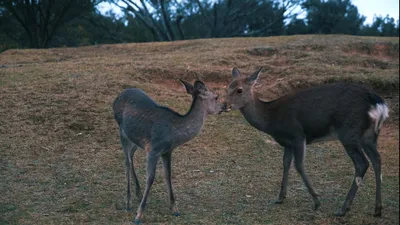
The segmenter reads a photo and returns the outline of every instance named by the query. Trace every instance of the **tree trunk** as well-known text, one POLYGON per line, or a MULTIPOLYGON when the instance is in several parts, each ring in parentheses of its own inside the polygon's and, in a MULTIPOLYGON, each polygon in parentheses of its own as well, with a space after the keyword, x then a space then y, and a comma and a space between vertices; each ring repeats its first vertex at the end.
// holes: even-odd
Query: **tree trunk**
POLYGON ((163 17, 164 22, 167 32, 168 35, 171 41, 175 40, 175 36, 173 30, 171 26, 170 19, 167 10, 165 8, 165 1, 163 0, 159 0, 159 1, 161 8, 161 13, 163 17))
POLYGON ((176 24, 180 37, 181 40, 184 40, 185 39, 184 34, 181 27, 181 23, 183 18, 183 16, 179 15, 176 20, 176 24))

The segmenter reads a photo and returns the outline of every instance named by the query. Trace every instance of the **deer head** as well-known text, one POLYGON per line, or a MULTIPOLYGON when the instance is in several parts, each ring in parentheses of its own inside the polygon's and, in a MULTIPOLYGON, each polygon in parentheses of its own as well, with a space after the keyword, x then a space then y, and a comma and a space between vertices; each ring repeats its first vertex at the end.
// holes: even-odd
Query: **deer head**
POLYGON ((201 101, 204 106, 206 110, 207 114, 214 114, 221 113, 223 110, 223 104, 218 101, 219 97, 218 94, 214 93, 213 91, 209 90, 203 82, 199 81, 198 80, 194 82, 194 85, 192 85, 186 81, 180 80, 181 82, 185 87, 188 94, 192 95, 192 98, 201 101))
POLYGON ((257 80, 261 71, 264 68, 260 68, 260 69, 249 76, 241 76, 240 72, 237 68, 233 68, 232 73, 233 81, 229 85, 227 91, 227 95, 224 102, 224 110, 227 111, 239 109, 244 107, 252 101, 253 97, 253 87, 257 80))

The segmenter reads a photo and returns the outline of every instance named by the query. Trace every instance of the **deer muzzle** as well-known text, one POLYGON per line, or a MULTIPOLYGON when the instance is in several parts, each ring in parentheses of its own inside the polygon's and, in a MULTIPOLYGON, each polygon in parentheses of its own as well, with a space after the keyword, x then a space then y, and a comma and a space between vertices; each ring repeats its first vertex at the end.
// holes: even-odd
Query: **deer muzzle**
POLYGON ((223 107, 223 111, 226 112, 227 112, 231 111, 232 107, 232 106, 226 103, 224 103, 223 107))

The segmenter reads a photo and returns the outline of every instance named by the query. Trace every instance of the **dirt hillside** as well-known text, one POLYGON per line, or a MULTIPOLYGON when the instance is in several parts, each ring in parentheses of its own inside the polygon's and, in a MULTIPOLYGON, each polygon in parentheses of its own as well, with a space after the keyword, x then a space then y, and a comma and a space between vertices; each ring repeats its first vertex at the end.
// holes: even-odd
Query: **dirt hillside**
MULTIPOLYGON (((283 205, 270 204, 278 195, 282 173, 282 149, 266 135, 249 126, 238 112, 209 117, 201 134, 173 151, 173 186, 182 216, 177 218, 169 215, 163 173, 160 165, 143 220, 151 224, 399 224, 399 134, 398 130, 399 106, 399 38, 307 35, 263 38, 227 38, 155 43, 107 45, 39 50, 9 50, 0 54, 0 193, 0 224, 128 224, 135 213, 122 210, 126 192, 126 181, 123 155, 119 141, 117 127, 111 111, 111 102, 125 87, 140 87, 158 102, 184 114, 189 109, 191 99, 178 82, 179 78, 190 81, 199 78, 222 95, 230 79, 232 67, 238 67, 245 75, 264 67, 257 89, 264 99, 273 99, 289 92, 323 83, 342 82, 355 82, 371 86, 389 103, 391 119, 384 125, 379 141, 383 164, 383 217, 379 219, 372 217, 375 199, 375 183, 372 167, 367 173, 364 185, 360 189, 350 212, 343 218, 337 218, 332 215, 342 204, 352 181, 354 168, 339 142, 309 145, 305 168, 321 197, 322 206, 318 212, 312 211, 312 201, 301 179, 292 167, 290 172, 288 198, 283 205)), ((145 152, 136 152, 135 163, 142 187, 145 183, 145 152)), ((139 203, 135 197, 134 207, 139 203)))

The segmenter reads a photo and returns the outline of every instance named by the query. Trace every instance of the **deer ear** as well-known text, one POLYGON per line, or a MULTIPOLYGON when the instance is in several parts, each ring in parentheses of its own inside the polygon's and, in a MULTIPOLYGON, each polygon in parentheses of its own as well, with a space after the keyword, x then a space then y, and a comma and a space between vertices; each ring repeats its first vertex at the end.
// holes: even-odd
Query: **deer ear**
POLYGON ((188 94, 193 95, 194 91, 194 89, 193 85, 183 80, 179 79, 180 81, 185 87, 188 94))
POLYGON ((199 92, 202 93, 207 91, 207 88, 203 82, 196 80, 198 81, 195 81, 194 85, 194 89, 199 92))
POLYGON ((258 79, 259 75, 261 72, 263 68, 260 68, 259 70, 255 72, 251 75, 248 77, 247 78, 247 83, 251 85, 253 85, 258 79))
POLYGON ((237 68, 233 68, 232 71, 232 75, 233 79, 237 79, 236 78, 240 77, 240 72, 237 68))

